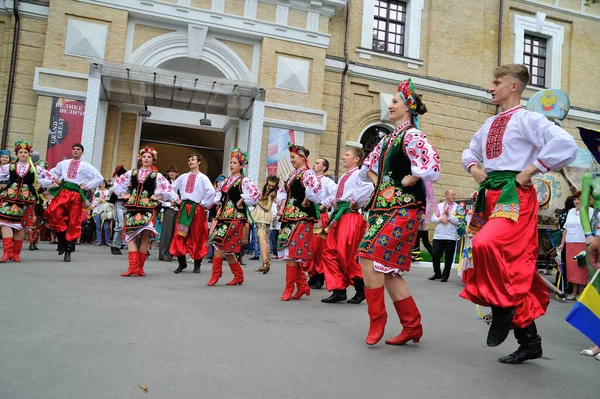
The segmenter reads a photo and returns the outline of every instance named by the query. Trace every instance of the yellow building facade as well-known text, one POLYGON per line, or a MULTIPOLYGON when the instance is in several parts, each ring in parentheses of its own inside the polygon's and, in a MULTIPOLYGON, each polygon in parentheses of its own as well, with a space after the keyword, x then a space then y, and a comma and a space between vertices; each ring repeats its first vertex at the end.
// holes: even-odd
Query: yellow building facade
POLYGON ((8 149, 17 139, 29 139, 44 159, 49 142, 56 143, 66 134, 57 125, 57 106, 67 103, 85 103, 85 114, 65 116, 65 123, 86 147, 85 157, 108 177, 117 164, 133 165, 139 146, 151 145, 159 150, 159 170, 173 163, 185 170, 188 153, 202 153, 204 170, 211 178, 227 170, 229 150, 235 145, 248 151, 250 160, 248 176, 263 183, 268 164, 270 173, 286 171, 280 159, 289 139, 310 148, 311 158, 328 158, 335 170, 335 160, 347 145, 370 147, 380 132, 391 128, 385 111, 399 81, 410 76, 430 111, 421 118, 422 129, 441 153, 443 175, 437 188, 454 187, 459 197, 466 197, 476 186, 460 167, 460 154, 482 123, 496 111, 487 92, 493 68, 499 63, 528 62, 540 78, 525 91, 523 101, 544 87, 564 90, 570 95, 572 108, 563 126, 577 138, 577 125, 600 130, 600 53, 596 50, 600 31, 600 4, 588 7, 580 0, 410 0, 402 1, 354 0, 59 0, 0 0, 0 117, 4 120, 3 141, 8 149), (543 53, 535 54, 527 41, 533 40, 543 53), (17 24, 18 32, 16 59, 12 52, 17 24), (11 114, 5 118, 7 100, 11 114))

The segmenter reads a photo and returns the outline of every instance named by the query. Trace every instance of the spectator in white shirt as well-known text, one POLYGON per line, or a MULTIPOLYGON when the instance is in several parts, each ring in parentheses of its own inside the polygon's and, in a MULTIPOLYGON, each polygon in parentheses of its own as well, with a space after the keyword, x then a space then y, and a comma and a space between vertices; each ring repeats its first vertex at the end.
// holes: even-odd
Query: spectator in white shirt
POLYGON ((453 189, 448 189, 445 193, 445 201, 438 204, 440 216, 433 215, 431 221, 437 225, 434 234, 432 259, 434 271, 434 275, 429 278, 429 280, 439 280, 442 282, 447 282, 449 277, 454 258, 457 235, 457 229, 460 222, 457 216, 458 204, 454 202, 456 196, 453 189), (440 271, 440 266, 442 255, 445 255, 445 266, 443 272, 440 271))

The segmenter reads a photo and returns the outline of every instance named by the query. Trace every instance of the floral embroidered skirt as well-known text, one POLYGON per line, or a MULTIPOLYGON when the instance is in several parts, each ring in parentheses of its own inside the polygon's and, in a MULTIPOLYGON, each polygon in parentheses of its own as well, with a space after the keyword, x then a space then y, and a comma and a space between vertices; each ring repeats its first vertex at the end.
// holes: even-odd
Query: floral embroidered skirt
POLYGON ((18 230, 22 230, 23 226, 29 227, 33 224, 34 208, 34 204, 11 200, 4 197, 0 199, 0 225, 9 227, 18 230), (28 213, 31 217, 28 221, 27 219, 28 213))
POLYGON ((154 237, 158 237, 158 233, 155 227, 156 225, 156 218, 157 212, 156 208, 126 208, 125 219, 125 242, 128 243, 139 235, 144 231, 150 231, 152 234, 151 238, 154 237))
POLYGON ((417 208, 403 208, 391 210, 387 212, 378 212, 370 211, 367 218, 368 227, 359 246, 358 256, 375 261, 375 270, 383 273, 406 272, 410 270, 411 259, 411 251, 416 241, 419 225, 419 218, 423 211, 417 208))
POLYGON ((221 250, 225 252, 225 254, 236 254, 242 251, 243 244, 243 231, 246 220, 242 219, 230 219, 224 220, 220 219, 216 219, 212 222, 216 225, 209 236, 208 243, 209 245, 213 244, 216 250, 221 250))
POLYGON ((293 260, 297 262, 304 263, 311 259, 313 253, 312 249, 313 229, 313 222, 309 221, 286 221, 288 222, 283 222, 279 233, 277 246, 279 255, 285 259, 293 260))

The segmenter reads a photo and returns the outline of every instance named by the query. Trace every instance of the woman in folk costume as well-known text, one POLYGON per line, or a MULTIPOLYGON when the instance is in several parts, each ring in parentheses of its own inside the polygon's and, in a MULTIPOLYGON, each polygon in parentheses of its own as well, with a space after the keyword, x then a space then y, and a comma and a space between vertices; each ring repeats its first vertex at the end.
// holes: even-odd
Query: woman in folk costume
POLYGON ((35 206, 38 200, 37 187, 39 183, 44 188, 51 186, 55 180, 53 175, 38 166, 34 166, 30 158, 31 148, 31 143, 27 141, 17 141, 15 145, 15 152, 17 156, 17 160, 0 167, 0 180, 7 180, 7 186, 0 193, 0 223, 2 235, 4 253, 0 261, 4 263, 10 260, 21 262, 20 256, 25 232, 24 225, 28 208, 35 206))
MULTIPOLYGON (((418 116, 428 111, 415 91, 410 79, 401 82, 389 108, 390 120, 396 125, 396 129, 382 139, 364 162, 360 172, 363 179, 372 181, 375 185, 375 190, 366 206, 368 227, 359 248, 358 255, 361 259, 370 326, 366 341, 367 345, 374 345, 382 339, 387 318, 384 296, 385 288, 391 297, 403 328, 402 334, 385 342, 391 345, 402 345, 411 340, 417 344, 423 334, 420 313, 406 283, 400 273, 410 271, 411 250, 415 243, 421 218, 426 209, 426 201, 435 205, 431 183, 437 181, 440 175, 440 160, 437 152, 419 129, 418 116)), ((434 205, 434 211, 439 212, 434 205)))
POLYGON ((303 147, 294 145, 290 143, 288 147, 290 154, 290 161, 295 170, 291 172, 284 181, 284 185, 278 193, 277 202, 284 205, 280 206, 281 226, 278 238, 278 253, 286 262, 286 285, 281 300, 299 299, 304 295, 310 296, 310 288, 307 283, 307 279, 302 267, 312 256, 312 241, 313 225, 319 220, 315 203, 320 197, 321 184, 314 171, 310 169, 308 159, 309 151, 303 147))
POLYGON ((226 257, 234 277, 227 285, 241 285, 244 281, 243 270, 236 256, 242 249, 243 245, 242 241, 244 232, 244 227, 248 221, 248 207, 256 204, 260 195, 258 187, 248 178, 244 177, 243 170, 247 165, 247 154, 238 148, 234 148, 231 152, 230 159, 230 169, 231 175, 217 186, 214 202, 220 206, 214 221, 215 226, 208 240, 208 245, 214 245, 213 265, 212 274, 207 286, 212 286, 216 284, 222 275, 223 256, 226 257))
POLYGON ((114 193, 125 200, 125 241, 128 245, 129 266, 127 271, 120 275, 125 277, 132 276, 145 276, 144 267, 151 238, 159 235, 155 229, 157 212, 160 201, 176 200, 177 196, 173 191, 171 186, 165 177, 153 166, 157 159, 157 151, 150 147, 144 147, 138 154, 138 164, 142 167, 127 172, 116 179, 114 185, 114 193), (139 247, 135 239, 140 236, 140 242, 139 247))

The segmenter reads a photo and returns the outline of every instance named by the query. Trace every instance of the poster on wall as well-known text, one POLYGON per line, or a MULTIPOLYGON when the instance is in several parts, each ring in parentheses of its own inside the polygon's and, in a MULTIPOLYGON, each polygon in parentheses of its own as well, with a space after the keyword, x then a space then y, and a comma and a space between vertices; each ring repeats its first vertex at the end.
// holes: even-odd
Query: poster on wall
POLYGON ((289 159, 288 143, 299 145, 304 145, 304 133, 288 129, 276 128, 271 127, 269 131, 267 166, 267 171, 268 175, 277 175, 283 179, 293 168, 289 159))
POLYGON ((53 168, 58 162, 71 157, 71 148, 73 144, 81 142, 83 125, 84 123, 85 105, 84 101, 53 97, 49 129, 46 160, 49 164, 49 168, 53 168))

